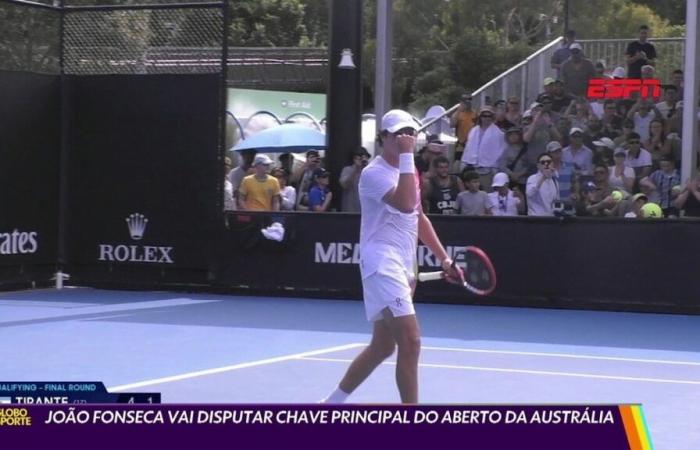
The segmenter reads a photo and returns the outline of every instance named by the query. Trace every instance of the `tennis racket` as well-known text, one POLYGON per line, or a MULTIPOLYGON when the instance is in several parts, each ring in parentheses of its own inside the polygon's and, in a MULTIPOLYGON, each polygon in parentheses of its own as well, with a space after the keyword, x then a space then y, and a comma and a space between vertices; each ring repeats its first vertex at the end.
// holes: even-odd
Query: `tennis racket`
MULTIPOLYGON (((458 266, 462 268, 464 272, 465 281, 462 286, 467 290, 478 295, 485 296, 491 293, 495 289, 497 280, 496 273, 493 265, 486 253, 478 247, 469 246, 454 254, 452 267, 458 266)), ((434 272, 422 272, 418 274, 418 280, 422 282, 443 279, 445 278, 445 271, 436 271, 434 272)))

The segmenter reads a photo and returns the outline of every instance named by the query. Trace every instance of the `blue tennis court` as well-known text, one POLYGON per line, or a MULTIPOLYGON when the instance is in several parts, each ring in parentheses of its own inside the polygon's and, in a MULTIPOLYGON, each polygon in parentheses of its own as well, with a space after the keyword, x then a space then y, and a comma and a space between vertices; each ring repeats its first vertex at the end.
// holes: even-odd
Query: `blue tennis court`
MULTIPOLYGON (((65 289, 0 293, 0 357, 3 361, 2 381, 58 380, 67 381, 103 381, 110 391, 161 392, 165 403, 315 403, 333 389, 354 356, 368 341, 371 329, 360 302, 156 292, 128 292, 73 288, 65 289)), ((642 403, 656 449, 695 450, 700 444, 698 424, 700 395, 700 317, 694 316, 420 304, 417 308, 423 334, 420 375, 422 403, 642 403)), ((355 403, 398 403, 393 361, 386 361, 350 399, 355 403)))

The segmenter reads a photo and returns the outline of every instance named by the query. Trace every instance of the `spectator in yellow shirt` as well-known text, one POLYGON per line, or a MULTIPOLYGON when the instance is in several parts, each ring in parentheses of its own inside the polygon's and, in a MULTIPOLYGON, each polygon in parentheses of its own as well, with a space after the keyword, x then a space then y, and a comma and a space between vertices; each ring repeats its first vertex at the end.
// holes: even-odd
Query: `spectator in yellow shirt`
POLYGON ((267 155, 261 154, 256 156, 253 162, 254 174, 245 177, 242 182, 239 191, 239 204, 244 210, 257 211, 280 211, 280 188, 278 180, 268 174, 272 161, 267 155))
POLYGON ((455 160, 460 161, 464 150, 470 130, 474 127, 476 121, 477 115, 472 109, 472 97, 470 93, 466 93, 462 95, 458 110, 451 116, 450 125, 455 128, 458 141, 455 147, 455 160))

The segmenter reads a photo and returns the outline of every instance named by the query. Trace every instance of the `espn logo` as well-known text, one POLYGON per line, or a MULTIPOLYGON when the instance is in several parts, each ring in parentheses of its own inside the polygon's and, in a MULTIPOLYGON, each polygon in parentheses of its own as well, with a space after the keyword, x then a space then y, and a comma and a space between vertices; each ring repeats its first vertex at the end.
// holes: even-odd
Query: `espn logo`
POLYGON ((632 93, 639 92, 642 98, 646 98, 650 96, 655 97, 659 97, 661 93, 661 85, 660 80, 656 79, 590 79, 588 85, 587 96, 591 99, 631 99, 632 93))

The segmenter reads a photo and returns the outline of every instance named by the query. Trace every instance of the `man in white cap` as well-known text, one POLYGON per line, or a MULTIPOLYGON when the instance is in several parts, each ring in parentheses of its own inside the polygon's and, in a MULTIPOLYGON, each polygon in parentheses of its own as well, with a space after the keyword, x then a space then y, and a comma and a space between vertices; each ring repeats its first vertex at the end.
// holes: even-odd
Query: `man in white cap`
POLYGON ((494 216, 517 216, 523 210, 524 204, 523 194, 520 190, 512 191, 509 187, 509 178, 506 173, 500 172, 495 175, 492 183, 492 187, 494 191, 488 194, 490 202, 493 206, 491 211, 494 216))
POLYGON ((583 130, 580 128, 572 127, 569 133, 570 139, 570 145, 564 148, 562 157, 564 162, 571 164, 573 167, 575 175, 592 175, 592 169, 593 151, 584 144, 583 138, 584 140, 583 130))
POLYGON ((379 139, 383 153, 371 161, 361 174, 359 188, 361 208, 360 250, 360 267, 366 316, 373 325, 373 334, 370 344, 353 361, 338 386, 323 402, 328 403, 342 403, 397 347, 396 379, 402 403, 418 403, 418 359, 420 351, 420 332, 412 300, 415 285, 417 264, 416 258, 418 238, 430 249, 445 272, 446 280, 461 283, 464 278, 461 269, 451 267, 452 261, 437 236, 430 221, 422 211, 418 177, 414 162, 415 137, 418 127, 411 115, 402 110, 391 110, 382 117, 379 139))
POLYGON ((244 210, 261 211, 279 211, 280 207, 280 189, 278 180, 268 174, 272 161, 266 154, 257 154, 253 161, 253 166, 255 173, 244 178, 239 189, 239 207, 244 210))
POLYGON ((570 58, 565 61, 561 67, 561 78, 567 91, 573 95, 583 97, 587 95, 588 86, 589 80, 596 77, 595 65, 588 59, 584 57, 582 45, 574 41, 569 48, 571 54, 570 58))

